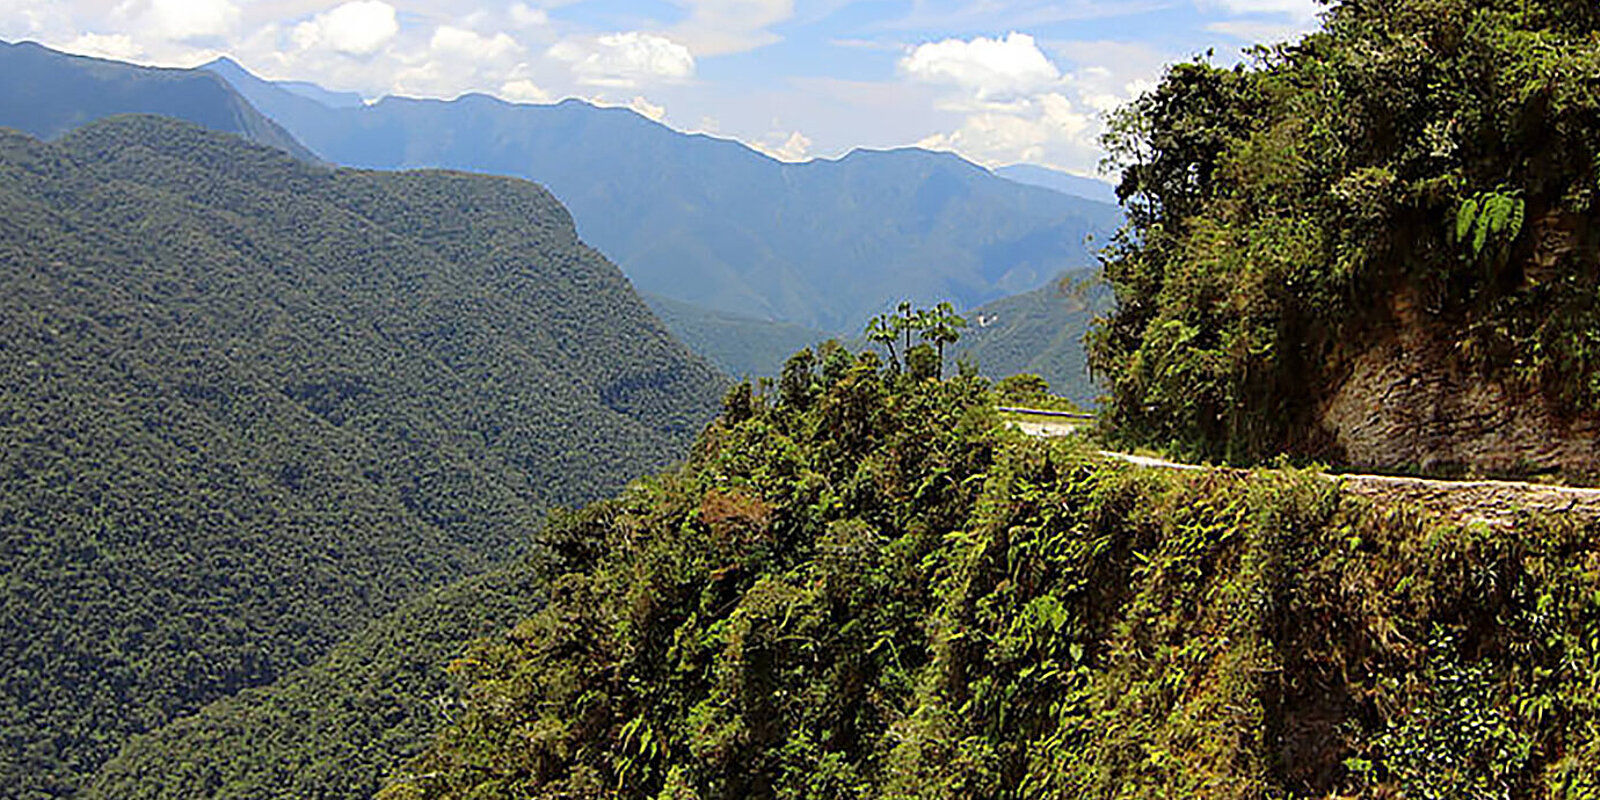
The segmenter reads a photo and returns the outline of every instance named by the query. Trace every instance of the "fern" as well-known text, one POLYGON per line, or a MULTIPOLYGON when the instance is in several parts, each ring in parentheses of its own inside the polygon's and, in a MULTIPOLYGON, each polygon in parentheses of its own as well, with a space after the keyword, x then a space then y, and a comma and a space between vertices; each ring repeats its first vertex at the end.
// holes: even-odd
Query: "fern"
POLYGON ((1466 240, 1478 215, 1478 203, 1476 197, 1471 197, 1462 201, 1457 214, 1455 232, 1455 240, 1459 242, 1466 240))
POLYGON ((1479 193, 1462 201, 1456 214, 1455 239, 1459 242, 1466 242, 1470 233, 1472 255, 1479 258, 1492 238, 1503 248, 1508 247, 1519 236, 1525 220, 1525 201, 1516 193, 1493 191, 1479 193))

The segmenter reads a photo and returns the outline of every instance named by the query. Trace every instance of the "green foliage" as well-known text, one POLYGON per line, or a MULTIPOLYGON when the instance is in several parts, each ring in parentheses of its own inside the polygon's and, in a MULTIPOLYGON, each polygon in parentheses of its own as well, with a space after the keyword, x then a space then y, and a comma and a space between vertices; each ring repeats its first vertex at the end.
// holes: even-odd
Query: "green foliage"
POLYGON ((721 379, 667 336, 612 266, 578 241, 568 216, 546 192, 526 182, 436 173, 380 174, 312 167, 271 149, 158 117, 126 117, 97 122, 48 145, 14 132, 0 134, 0 634, 0 786, 14 799, 65 796, 125 741, 228 695, 277 680, 418 593, 537 549, 530 535, 546 508, 609 495, 634 475, 677 459, 715 408, 721 379))
POLYGON ((460 710, 449 701, 456 692, 443 668, 468 640, 506 629, 539 608, 542 588, 548 578, 541 559, 527 559, 416 597, 355 633, 312 664, 289 673, 267 686, 244 690, 126 743, 75 796, 91 800, 300 799, 369 798, 381 785, 396 760, 421 753, 439 727, 460 710))
POLYGON ((1483 257, 1485 246, 1492 240, 1498 244, 1496 250, 1503 261, 1512 243, 1522 230, 1525 219, 1525 203, 1520 197, 1497 192, 1483 192, 1463 200, 1457 212, 1454 233, 1455 241, 1465 244, 1469 243, 1472 256, 1483 257))
POLYGON ((465 712, 379 795, 385 799, 594 797, 907 798, 1402 796, 1565 796, 1600 779, 1594 734, 1600 715, 1593 684, 1600 647, 1600 557, 1592 533, 1562 520, 1526 520, 1511 530, 1453 526, 1366 504, 1320 476, 1295 472, 1159 471, 1101 462, 1081 443, 1029 440, 1003 427, 981 382, 917 380, 885 371, 866 353, 804 411, 783 403, 707 428, 689 463, 580 514, 587 550, 566 562, 544 608, 508 633, 477 641, 453 668, 466 681, 465 712))
POLYGON ((1405 328, 1453 345, 1455 365, 1531 398, 1585 414, 1600 408, 1600 355, 1591 332, 1600 326, 1600 209, 1595 202, 1600 146, 1600 51, 1592 45, 1600 27, 1593 5, 1559 0, 1347 0, 1330 4, 1322 29, 1294 43, 1256 51, 1253 63, 1226 69, 1202 62, 1173 66, 1159 87, 1117 115, 1107 141, 1131 223, 1106 253, 1106 273, 1119 305, 1094 332, 1090 362, 1110 387, 1109 420, 1127 441, 1165 445, 1214 458, 1251 461, 1287 450, 1317 455, 1316 408, 1363 350, 1405 328))

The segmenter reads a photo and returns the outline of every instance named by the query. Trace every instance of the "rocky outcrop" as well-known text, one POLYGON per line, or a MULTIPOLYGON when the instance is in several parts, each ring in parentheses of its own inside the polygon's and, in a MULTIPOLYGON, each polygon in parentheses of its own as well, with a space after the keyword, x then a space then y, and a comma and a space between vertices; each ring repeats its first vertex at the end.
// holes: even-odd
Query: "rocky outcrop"
POLYGON ((1343 379, 1317 409, 1318 422, 1337 450, 1337 461, 1353 468, 1453 476, 1549 476, 1567 483, 1600 483, 1600 417, 1570 413, 1519 389, 1454 366, 1452 343, 1418 319, 1413 304, 1402 298, 1395 301, 1396 332, 1352 359, 1343 379))

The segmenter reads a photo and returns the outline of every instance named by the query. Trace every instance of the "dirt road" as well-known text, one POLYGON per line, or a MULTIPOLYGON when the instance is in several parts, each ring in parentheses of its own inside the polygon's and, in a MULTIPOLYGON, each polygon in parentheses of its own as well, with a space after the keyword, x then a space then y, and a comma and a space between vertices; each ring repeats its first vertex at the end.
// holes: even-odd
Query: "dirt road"
MULTIPOLYGON (((1582 522, 1600 521, 1600 489, 1539 484, 1519 481, 1485 480, 1455 480, 1389 475, 1324 473, 1322 477, 1339 483, 1344 490, 1386 504, 1403 503, 1467 523, 1479 522, 1497 526, 1507 526, 1529 513, 1566 516, 1582 522)), ((1009 423, 1027 435, 1048 438, 1071 435, 1089 424, 1086 418, 1019 408, 1006 408, 1009 423)), ((1149 468, 1184 470, 1209 469, 1207 465, 1188 464, 1158 458, 1101 450, 1102 457, 1149 468)))

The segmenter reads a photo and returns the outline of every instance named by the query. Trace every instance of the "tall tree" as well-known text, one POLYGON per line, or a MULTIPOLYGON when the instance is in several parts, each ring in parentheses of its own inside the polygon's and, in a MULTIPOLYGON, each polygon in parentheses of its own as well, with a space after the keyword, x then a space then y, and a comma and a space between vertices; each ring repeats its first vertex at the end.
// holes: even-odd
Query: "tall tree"
POLYGON ((933 310, 918 312, 922 321, 920 337, 934 344, 939 358, 940 375, 942 376, 943 353, 945 345, 958 341, 960 337, 960 329, 967 327, 967 320, 954 311, 952 304, 947 301, 941 301, 933 310))

